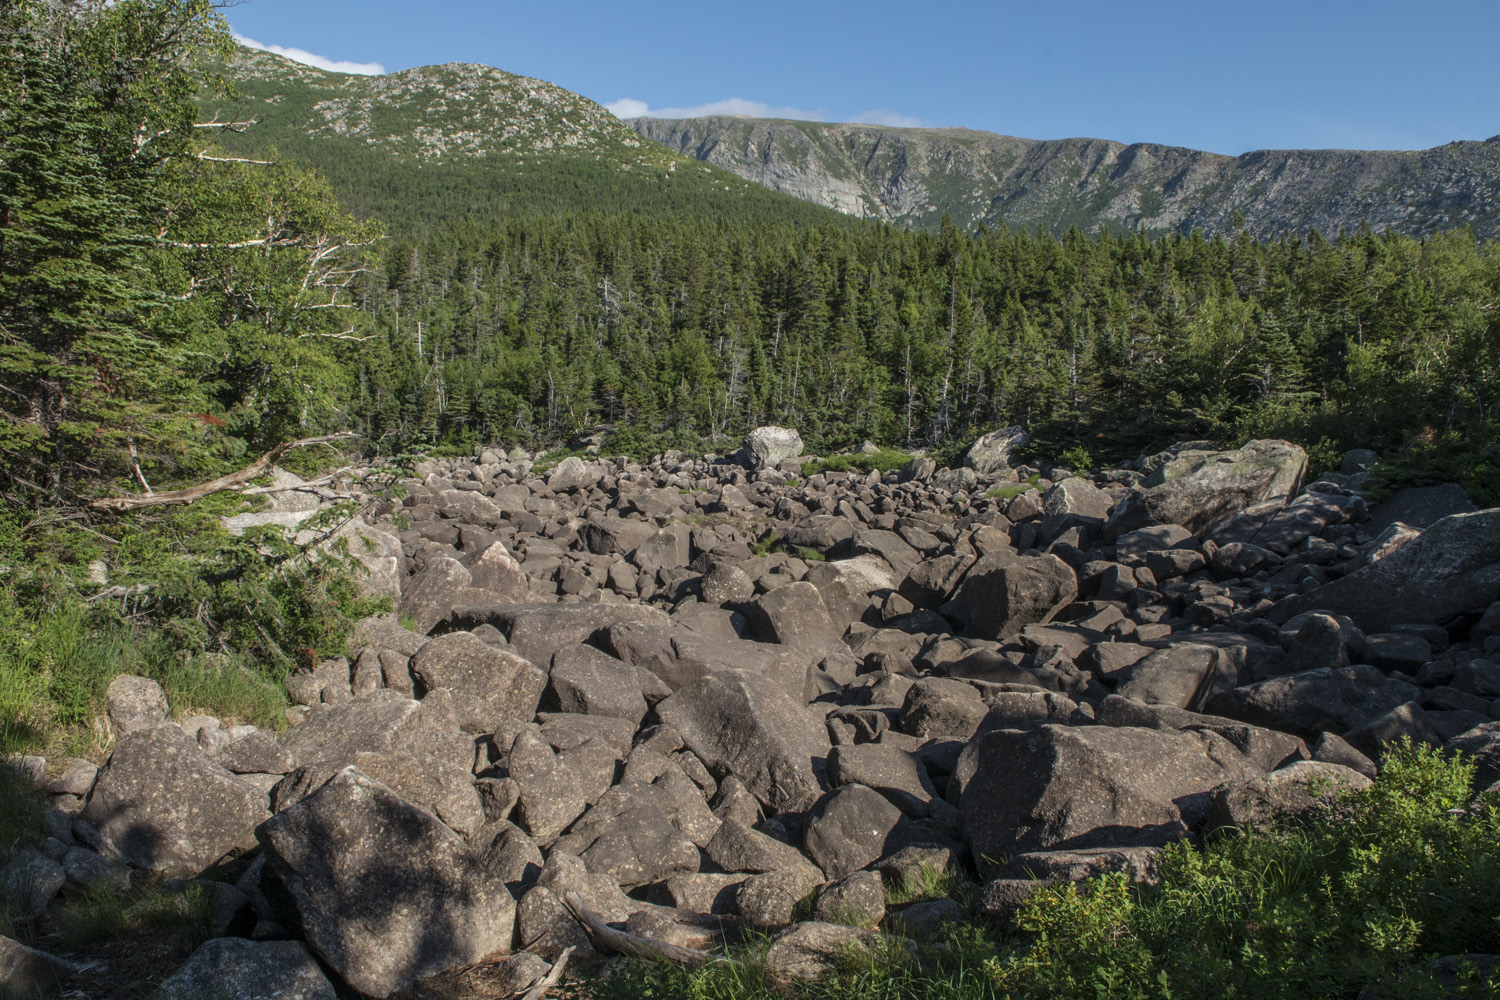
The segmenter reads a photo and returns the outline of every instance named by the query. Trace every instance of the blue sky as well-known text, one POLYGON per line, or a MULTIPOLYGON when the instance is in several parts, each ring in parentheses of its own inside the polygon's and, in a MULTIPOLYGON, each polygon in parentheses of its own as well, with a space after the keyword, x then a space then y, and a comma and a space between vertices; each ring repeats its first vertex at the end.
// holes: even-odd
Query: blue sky
POLYGON ((1032 138, 1092 137, 1179 145, 1233 154, 1261 148, 1425 148, 1456 139, 1483 139, 1500 132, 1500 2, 1493 0, 1243 2, 973 2, 899 3, 882 0, 737 3, 451 0, 249 0, 226 11, 235 32, 260 44, 376 72, 451 61, 477 62, 548 80, 605 104, 621 115, 726 112, 891 124, 955 125, 1032 138))

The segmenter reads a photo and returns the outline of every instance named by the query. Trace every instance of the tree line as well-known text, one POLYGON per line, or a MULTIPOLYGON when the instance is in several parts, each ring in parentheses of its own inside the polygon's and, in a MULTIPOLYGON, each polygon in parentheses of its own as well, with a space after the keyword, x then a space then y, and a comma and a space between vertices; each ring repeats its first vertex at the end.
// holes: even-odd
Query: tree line
POLYGON ((820 452, 877 442, 949 450, 998 425, 1022 424, 1046 442, 1087 445, 1098 456, 1121 456, 1168 439, 1275 435, 1334 446, 1394 447, 1413 435, 1453 432, 1491 433, 1500 411, 1500 253, 1462 229, 1423 239, 1369 231, 1258 242, 1241 232, 1232 238, 988 231, 920 233, 879 225, 798 226, 595 214, 469 222, 420 238, 388 240, 357 291, 367 329, 378 335, 352 360, 349 410, 374 440, 499 441, 551 446, 606 425, 625 443, 731 439, 759 423, 794 424, 820 452))

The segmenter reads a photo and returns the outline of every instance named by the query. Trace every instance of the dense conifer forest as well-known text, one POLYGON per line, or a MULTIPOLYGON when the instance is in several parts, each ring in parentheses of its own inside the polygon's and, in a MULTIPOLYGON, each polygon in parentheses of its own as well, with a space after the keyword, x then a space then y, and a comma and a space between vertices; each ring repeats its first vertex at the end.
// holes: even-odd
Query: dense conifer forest
POLYGON ((1500 254, 1462 230, 1420 241, 1371 231, 1276 241, 1070 234, 911 232, 874 224, 803 227, 595 215, 496 220, 383 243, 359 291, 365 326, 376 337, 348 355, 351 408, 375 440, 501 441, 550 446, 608 424, 620 442, 721 440, 768 421, 796 425, 819 452, 856 447, 863 441, 952 451, 994 425, 1020 423, 1057 450, 1082 444, 1097 458, 1120 458, 1167 439, 1284 435, 1331 453, 1348 446, 1394 447, 1419 434, 1480 433, 1500 414, 1500 330, 1494 310, 1500 288, 1500 254))

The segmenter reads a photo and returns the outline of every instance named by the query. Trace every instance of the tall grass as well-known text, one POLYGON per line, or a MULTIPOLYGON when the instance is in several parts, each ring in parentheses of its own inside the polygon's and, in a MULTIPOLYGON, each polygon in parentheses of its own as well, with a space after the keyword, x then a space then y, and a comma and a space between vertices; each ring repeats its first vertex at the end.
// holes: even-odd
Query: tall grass
POLYGON ((241 657, 191 654, 178 650, 170 635, 160 630, 110 621, 72 604, 30 618, 13 610, 0 621, 0 754, 40 753, 49 756, 97 756, 105 734, 93 723, 105 710, 105 694, 111 680, 119 674, 136 674, 157 680, 177 713, 195 711, 270 728, 280 724, 287 702, 281 686, 282 668, 259 665, 254 669, 241 657))

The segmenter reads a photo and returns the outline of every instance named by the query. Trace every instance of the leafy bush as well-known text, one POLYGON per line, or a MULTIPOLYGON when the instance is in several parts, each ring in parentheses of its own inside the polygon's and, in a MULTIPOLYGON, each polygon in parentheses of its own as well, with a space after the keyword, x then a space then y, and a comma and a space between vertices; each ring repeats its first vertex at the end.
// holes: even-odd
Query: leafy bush
POLYGON ((1388 454, 1371 470, 1376 488, 1374 499, 1382 499, 1400 488, 1454 482, 1463 486, 1475 503, 1484 508, 1500 505, 1500 422, 1491 421, 1484 425, 1482 432, 1475 434, 1429 432, 1418 437, 1406 448, 1388 454))
POLYGON ((1036 943, 997 966, 996 981, 1002 992, 1019 997, 1074 995, 1210 997, 1352 996, 1364 987, 1388 996, 1382 985, 1399 979, 1409 989, 1417 962, 1442 955, 1500 951, 1500 902, 1493 889, 1500 877, 1500 809, 1492 799, 1468 809, 1472 765, 1408 743, 1389 755, 1379 779, 1369 791, 1347 796, 1330 816, 1306 829, 1284 829, 1220 838, 1202 852, 1180 842, 1161 854, 1158 887, 1131 886, 1123 875, 1105 875, 1082 886, 1064 885, 1039 892, 1025 905, 1019 922, 1036 943))

